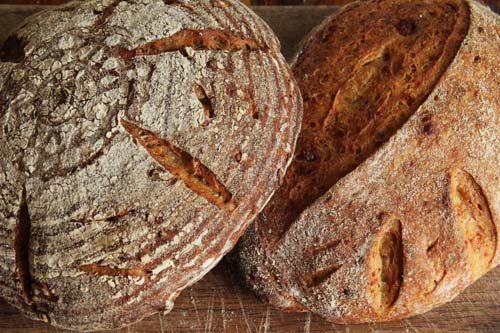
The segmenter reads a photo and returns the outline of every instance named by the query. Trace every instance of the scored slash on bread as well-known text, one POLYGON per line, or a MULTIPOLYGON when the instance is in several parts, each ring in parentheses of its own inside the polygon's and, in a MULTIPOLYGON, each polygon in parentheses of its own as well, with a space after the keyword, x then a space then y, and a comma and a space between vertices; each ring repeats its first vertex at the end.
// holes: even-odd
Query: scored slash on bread
POLYGON ((178 32, 171 36, 146 43, 131 50, 123 48, 117 48, 116 51, 121 57, 128 60, 136 56, 153 55, 168 52, 175 52, 179 51, 184 53, 189 57, 189 52, 203 50, 222 50, 227 51, 250 50, 264 50, 268 47, 265 45, 260 45, 258 41, 250 38, 244 38, 234 33, 227 31, 215 29, 193 30, 186 29, 178 32))
POLYGON ((279 42, 265 23, 237 0, 122 1, 94 0, 76 2, 39 13, 27 20, 0 49, 0 296, 31 318, 44 321, 61 328, 85 331, 119 328, 158 312, 167 314, 181 291, 201 278, 231 249, 255 215, 261 210, 281 181, 293 153, 302 115, 302 100, 289 68, 279 51, 279 42))
POLYGON ((490 205, 481 187, 474 179, 472 175, 465 171, 460 169, 452 169, 450 173, 450 202, 451 206, 455 212, 459 224, 459 229, 465 244, 465 249, 472 280, 476 280, 484 274, 490 269, 498 247, 498 233, 496 225, 493 220, 490 209, 490 205))
POLYGON ((163 167, 176 177, 184 182, 186 186, 218 207, 231 210, 235 210, 235 205, 231 202, 232 194, 219 182, 214 174, 205 166, 201 162, 167 141, 159 138, 155 134, 136 125, 124 119, 121 119, 121 124, 127 131, 134 138, 147 150, 148 154, 158 162, 163 167))
POLYGON ((304 116, 295 156, 282 185, 239 243, 234 255, 246 280, 258 295, 281 309, 289 311, 311 311, 339 324, 395 320, 422 313, 448 301, 499 262, 497 238, 500 209, 499 157, 500 153, 500 74, 495 69, 499 64, 500 18, 476 1, 390 0, 372 1, 351 3, 328 19, 311 34, 293 63, 293 70, 304 98, 304 116))

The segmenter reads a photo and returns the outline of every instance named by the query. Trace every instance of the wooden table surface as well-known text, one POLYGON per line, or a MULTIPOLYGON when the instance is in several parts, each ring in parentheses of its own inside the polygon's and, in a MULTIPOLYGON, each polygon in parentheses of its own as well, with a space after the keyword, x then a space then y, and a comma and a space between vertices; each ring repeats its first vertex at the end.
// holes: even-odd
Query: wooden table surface
MULTIPOLYGON (((126 333, 211 332, 287 332, 344 332, 348 333, 375 332, 416 332, 420 333, 445 332, 500 332, 500 268, 493 270, 467 290, 455 300, 428 313, 411 319, 391 323, 347 326, 331 324, 316 316, 306 313, 283 313, 259 301, 253 294, 240 284, 240 280, 232 274, 230 265, 223 261, 203 279, 192 287, 185 290, 176 301, 174 310, 166 316, 155 315, 127 328, 111 332, 126 333)), ((295 46, 311 28, 337 8, 320 6, 316 7, 260 7, 253 9, 268 22, 282 41, 284 53, 290 57, 295 46)), ((44 323, 32 321, 23 317, 18 311, 0 300, 0 333, 44 333, 63 332, 44 323)), ((4 38, 10 29, 20 22, 22 18, 43 7, 0 5, 0 41, 4 38)))

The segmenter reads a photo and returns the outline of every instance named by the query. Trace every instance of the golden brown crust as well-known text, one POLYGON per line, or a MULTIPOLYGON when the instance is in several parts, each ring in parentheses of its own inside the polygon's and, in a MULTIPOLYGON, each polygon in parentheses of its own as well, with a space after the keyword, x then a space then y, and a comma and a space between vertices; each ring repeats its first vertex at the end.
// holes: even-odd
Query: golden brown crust
POLYGON ((288 170, 283 184, 263 213, 264 218, 258 220, 257 228, 262 239, 272 247, 286 231, 287 225, 297 218, 301 211, 374 152, 401 127, 423 102, 453 59, 467 31, 469 15, 467 6, 461 0, 438 3, 431 1, 407 1, 378 2, 374 1, 348 6, 336 15, 334 19, 311 39, 293 66, 293 72, 298 81, 304 100, 304 117, 295 157, 288 170), (368 31, 358 27, 369 27, 368 31))
POLYGON ((450 204, 456 215, 457 220, 459 224, 459 229, 465 242, 465 246, 473 280, 475 280, 487 272, 490 267, 495 256, 498 238, 496 227, 491 214, 489 203, 480 186, 475 180, 472 175, 465 171, 460 169, 452 169, 450 175, 450 204))
POLYGON ((484 7, 474 2, 452 1, 393 1, 362 1, 348 6, 316 30, 297 59, 294 70, 304 96, 305 114, 295 159, 288 171, 284 185, 245 236, 238 248, 241 267, 252 287, 273 304, 288 310, 311 310, 335 322, 357 322, 395 319, 420 313, 450 299, 493 265, 497 244, 490 185, 489 196, 477 176, 488 170, 496 177, 495 165, 499 150, 498 143, 499 100, 493 92, 498 90, 498 75, 490 70, 498 57, 494 45, 498 43, 497 18, 484 7), (455 195, 453 188, 466 188, 469 195, 455 195), (457 187, 455 167, 465 184, 457 187), (489 157, 476 158, 478 149, 489 157), (474 206, 482 206, 480 213, 473 210, 474 206), (489 134, 480 139, 482 130, 489 134))

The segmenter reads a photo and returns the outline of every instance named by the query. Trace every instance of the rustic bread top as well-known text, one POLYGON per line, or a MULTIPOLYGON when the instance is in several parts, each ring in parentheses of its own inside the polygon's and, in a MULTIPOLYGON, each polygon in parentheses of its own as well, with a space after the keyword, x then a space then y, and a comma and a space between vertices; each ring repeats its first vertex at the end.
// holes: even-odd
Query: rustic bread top
POLYGON ((29 19, 6 43, 0 51, 0 185, 1 250, 0 255, 1 295, 30 316, 61 327, 82 330, 117 328, 158 311, 169 312, 179 291, 202 277, 234 244, 250 220, 260 211, 280 182, 292 154, 301 119, 300 94, 279 51, 279 43, 265 24, 242 4, 235 0, 177 1, 142 0, 138 1, 86 1, 43 12, 29 19))
POLYGON ((348 6, 328 20, 311 35, 293 66, 304 97, 305 114, 295 158, 285 178, 285 184, 275 195, 240 245, 239 254, 243 271, 258 293, 276 305, 289 310, 303 310, 305 306, 333 321, 352 322, 395 319, 422 312, 451 298, 494 265, 497 244, 494 205, 498 205, 498 186, 499 118, 498 75, 491 71, 498 59, 499 32, 498 17, 476 2, 448 1, 401 1, 362 1, 348 6), (326 192, 315 204, 310 204, 326 192))
POLYGON ((399 1, 386 4, 371 2, 349 6, 343 10, 307 44, 294 64, 293 69, 304 99, 304 117, 295 157, 285 176, 285 181, 259 219, 257 228, 261 237, 272 244, 276 243, 300 212, 373 153, 401 127, 422 103, 452 61, 467 31, 469 22, 468 7, 458 0, 440 3, 420 1, 399 1), (359 24, 369 29, 358 29, 359 24))

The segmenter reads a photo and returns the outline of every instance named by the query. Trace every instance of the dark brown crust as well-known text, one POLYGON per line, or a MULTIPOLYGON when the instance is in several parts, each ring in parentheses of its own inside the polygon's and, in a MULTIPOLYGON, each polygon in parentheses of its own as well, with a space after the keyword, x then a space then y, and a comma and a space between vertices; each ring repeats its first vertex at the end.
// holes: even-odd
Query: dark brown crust
MULTIPOLYGON (((467 31, 455 56, 452 42, 450 50, 453 59, 431 92, 405 124, 376 152, 333 186, 327 193, 302 212, 277 245, 272 258, 282 286, 310 310, 332 321, 343 323, 353 323, 396 320, 423 313, 455 297, 478 278, 499 263, 497 232, 500 219, 500 188, 498 168, 500 164, 500 98, 498 94, 500 74, 495 70, 499 60, 497 43, 499 18, 478 2, 457 3, 459 27, 465 24, 467 31), (301 290, 297 276, 306 271, 307 255, 305 251, 312 244, 331 239, 347 240, 326 256, 317 256, 314 261, 324 264, 336 263, 343 266, 316 288, 301 290)), ((414 29, 404 24, 397 27, 406 35, 414 29)), ((451 39, 459 42, 461 36, 459 28, 451 39)))
MULTIPOLYGON (((436 2, 430 1, 369 1, 350 4, 330 18, 311 36, 293 65, 293 70, 304 97, 304 117, 295 157, 286 174, 284 183, 255 222, 255 229, 250 230, 246 236, 251 245, 240 247, 240 251, 256 251, 247 248, 258 247, 257 253, 243 255, 250 257, 260 256, 264 253, 270 254, 302 211, 327 191, 340 179, 350 172, 382 146, 411 116, 429 95, 455 56, 468 30, 469 16, 467 6, 461 1, 436 2)), ((279 283, 268 283, 267 287, 259 286, 257 281, 253 285, 261 296, 270 300, 273 305, 292 311, 303 311, 302 304, 291 295, 282 298, 286 291, 273 292, 282 288, 279 283)), ((261 261, 251 271, 264 275, 273 273, 264 271, 273 265, 273 260, 253 258, 261 261)), ((423 126, 423 131, 429 133, 433 130, 428 120, 423 126)), ((273 279, 260 277, 264 281, 280 281, 277 277, 273 279)), ((249 259, 244 265, 253 265, 249 259)), ((256 279, 255 275, 248 280, 256 279)), ((312 257, 306 260, 314 261, 312 257)))
POLYGON ((468 21, 456 18, 468 17, 466 7, 459 1, 449 1, 453 9, 446 2, 439 5, 424 1, 414 1, 372 2, 368 1, 359 9, 360 4, 350 5, 336 15, 306 46, 293 66, 293 70, 303 95, 305 112, 295 158, 288 171, 283 185, 262 214, 263 218, 259 219, 257 228, 264 243, 270 246, 278 241, 286 231, 288 225, 297 218, 301 211, 374 152, 399 129, 424 101, 453 59, 468 29, 468 21), (363 27, 371 27, 368 31, 359 28, 360 23, 363 27), (346 45, 347 40, 357 41, 346 45), (352 15, 357 16, 357 20, 352 20, 352 15))

